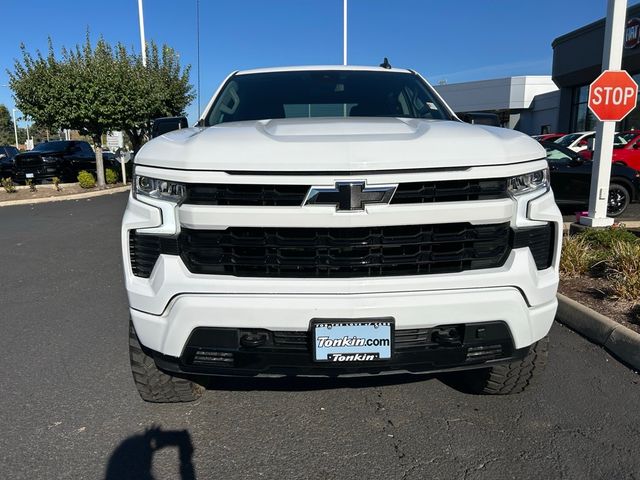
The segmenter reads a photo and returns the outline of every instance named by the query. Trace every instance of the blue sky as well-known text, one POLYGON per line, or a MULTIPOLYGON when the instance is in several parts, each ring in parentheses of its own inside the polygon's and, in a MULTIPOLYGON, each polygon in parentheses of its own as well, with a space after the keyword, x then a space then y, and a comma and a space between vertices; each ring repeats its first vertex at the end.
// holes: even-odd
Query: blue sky
MULTIPOLYGON (((524 74, 550 74, 552 58, 551 42, 556 37, 600 18, 606 14, 606 0, 447 0, 349 0, 349 64, 378 65, 386 55, 394 66, 415 68, 435 84, 444 79, 449 83, 524 74)), ((236 69, 279 65, 342 64, 342 0, 200 0, 201 28, 201 102, 203 109, 213 91, 229 72, 236 69)), ((13 59, 19 56, 19 44, 23 41, 29 50, 46 49, 47 36, 51 36, 57 49, 82 42, 88 27, 94 40, 101 34, 111 43, 120 42, 139 50, 137 0, 82 1, 58 0, 2 0, 2 15, 6 26, 0 46, 0 85, 7 84, 6 68, 13 68, 13 59)), ((196 84, 195 0, 144 0, 146 39, 168 44, 177 50, 183 62, 192 65, 192 84, 196 84)), ((14 105, 9 88, 0 87, 0 101, 10 108, 14 105)), ((190 122, 196 118, 197 107, 195 102, 188 110, 190 122)))

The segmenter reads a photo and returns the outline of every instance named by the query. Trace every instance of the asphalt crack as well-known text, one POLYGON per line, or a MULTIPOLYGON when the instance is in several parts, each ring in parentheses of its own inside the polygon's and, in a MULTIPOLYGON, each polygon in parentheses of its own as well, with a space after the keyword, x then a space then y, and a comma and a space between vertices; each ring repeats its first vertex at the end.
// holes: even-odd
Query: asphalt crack
POLYGON ((398 435, 399 431, 391 418, 389 412, 385 406, 382 389, 376 391, 375 413, 382 417, 383 423, 382 431, 391 441, 394 453, 399 462, 402 473, 400 478, 404 480, 408 479, 410 474, 419 467, 421 466, 420 462, 414 457, 406 452, 404 442, 398 435))

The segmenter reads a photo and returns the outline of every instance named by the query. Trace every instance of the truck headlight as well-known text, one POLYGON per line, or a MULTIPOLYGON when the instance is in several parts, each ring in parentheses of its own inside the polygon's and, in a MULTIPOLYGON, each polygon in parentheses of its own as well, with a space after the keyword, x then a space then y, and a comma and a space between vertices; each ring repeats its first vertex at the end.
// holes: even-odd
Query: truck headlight
POLYGON ((184 184, 140 175, 136 175, 133 184, 133 195, 135 199, 138 196, 144 196, 177 203, 181 203, 186 197, 186 189, 184 184))
POLYGON ((516 197, 521 195, 538 191, 543 192, 547 191, 549 188, 549 172, 548 168, 513 177, 507 179, 507 188, 510 195, 516 197))

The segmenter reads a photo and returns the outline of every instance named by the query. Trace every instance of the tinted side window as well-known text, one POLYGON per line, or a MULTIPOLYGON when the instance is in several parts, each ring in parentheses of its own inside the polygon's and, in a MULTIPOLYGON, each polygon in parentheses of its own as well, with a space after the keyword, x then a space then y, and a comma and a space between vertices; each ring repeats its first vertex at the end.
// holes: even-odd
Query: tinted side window
POLYGON ((93 150, 87 142, 78 142, 79 149, 82 154, 85 155, 89 156, 94 155, 94 151, 93 150))

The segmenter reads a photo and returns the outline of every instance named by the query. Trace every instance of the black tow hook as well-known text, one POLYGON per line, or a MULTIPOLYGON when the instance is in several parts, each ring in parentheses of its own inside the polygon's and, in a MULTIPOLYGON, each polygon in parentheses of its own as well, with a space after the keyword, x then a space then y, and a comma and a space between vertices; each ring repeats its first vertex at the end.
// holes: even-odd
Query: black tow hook
POLYGON ((261 346, 265 344, 267 340, 267 335, 262 333, 246 333, 240 338, 240 343, 243 347, 254 348, 261 346))
POLYGON ((441 345, 448 346, 457 345, 461 344, 461 335, 457 327, 446 327, 442 328, 438 328, 434 329, 431 340, 441 345))

